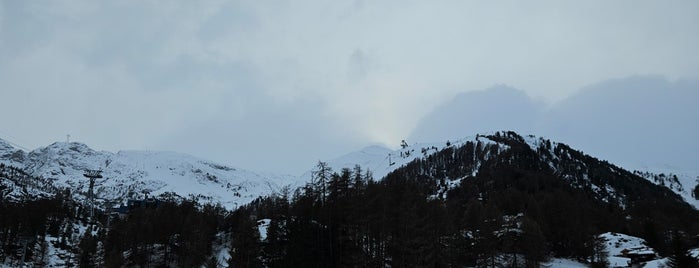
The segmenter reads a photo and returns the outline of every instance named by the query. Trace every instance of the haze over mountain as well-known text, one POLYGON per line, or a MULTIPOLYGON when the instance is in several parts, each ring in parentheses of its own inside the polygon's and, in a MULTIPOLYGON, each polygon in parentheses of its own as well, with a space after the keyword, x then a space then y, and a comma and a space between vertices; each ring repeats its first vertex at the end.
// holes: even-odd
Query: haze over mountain
POLYGON ((524 91, 505 85, 499 85, 484 90, 463 92, 457 95, 449 101, 439 106, 429 114, 422 118, 411 134, 408 140, 416 142, 438 141, 459 138, 460 133, 481 133, 485 131, 494 131, 508 129, 523 133, 531 133, 537 120, 545 108, 545 102, 532 100, 524 91))
POLYGON ((699 33, 699 0, 676 0, 670 4, 656 0, 522 1, 297 0, 293 1, 96 1, 92 0, 0 1, 0 267, 412 267, 699 267, 699 33))
POLYGON ((409 141, 438 140, 458 138, 464 131, 485 132, 510 128, 523 133, 532 133, 547 137, 554 137, 584 151, 629 168, 666 168, 678 170, 695 170, 699 159, 699 139, 695 138, 699 130, 699 89, 699 80, 683 80, 671 81, 661 76, 634 76, 601 82, 584 88, 566 99, 550 104, 532 99, 522 91, 508 87, 496 87, 482 91, 461 93, 423 118, 410 136, 409 141))
POLYGON ((556 104, 547 111, 535 131, 541 135, 553 137, 593 154, 633 168, 649 165, 653 167, 664 166, 696 170, 699 163, 699 140, 696 136, 699 130, 699 80, 685 80, 669 81, 665 78, 654 76, 638 76, 628 78, 610 80, 587 87, 570 97, 556 104))
MULTIPOLYGON (((699 2, 682 0, 670 5, 663 2, 642 0, 598 1, 443 1, 439 3, 416 1, 324 1, 304 0, 291 2, 263 1, 160 2, 71 0, 54 2, 0 1, 0 137, 32 150, 71 137, 98 150, 116 151, 126 149, 176 151, 251 169, 300 174, 319 159, 326 159, 373 143, 398 147, 425 114, 458 92, 480 90, 499 84, 512 85, 537 99, 562 100, 587 84, 637 74, 660 74, 672 79, 682 77, 699 78, 699 37, 697 33, 699 2)), ((524 128, 520 115, 528 109, 507 111, 511 103, 482 104, 498 123, 487 125, 498 130, 524 128), (517 116, 512 119, 502 117, 507 113, 517 116)), ((450 136, 455 138, 482 131, 478 128, 450 136)), ((439 136, 416 140, 411 142, 440 141, 439 136)), ((525 132, 557 139, 547 133, 525 132)))

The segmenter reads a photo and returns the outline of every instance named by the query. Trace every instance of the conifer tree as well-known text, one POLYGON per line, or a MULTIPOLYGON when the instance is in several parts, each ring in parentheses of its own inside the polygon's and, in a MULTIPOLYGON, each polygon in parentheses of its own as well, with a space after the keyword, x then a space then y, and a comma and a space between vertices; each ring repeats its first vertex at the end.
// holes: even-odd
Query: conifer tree
POLYGON ((591 239, 589 243, 590 244, 591 256, 590 261, 591 259, 591 268, 601 268, 608 267, 609 263, 608 259, 609 253, 606 246, 606 240, 598 235, 594 235, 591 239))
POLYGON ((671 254, 668 258, 668 260, 666 263, 667 267, 672 268, 699 268, 699 260, 690 255, 685 244, 684 239, 682 235, 679 231, 675 230, 672 232, 671 249, 671 254))
POLYGON ((256 222, 250 219, 250 217, 242 217, 237 227, 234 232, 232 239, 231 259, 229 260, 229 264, 233 267, 242 267, 247 268, 262 267, 259 257, 260 255, 260 237, 256 222))

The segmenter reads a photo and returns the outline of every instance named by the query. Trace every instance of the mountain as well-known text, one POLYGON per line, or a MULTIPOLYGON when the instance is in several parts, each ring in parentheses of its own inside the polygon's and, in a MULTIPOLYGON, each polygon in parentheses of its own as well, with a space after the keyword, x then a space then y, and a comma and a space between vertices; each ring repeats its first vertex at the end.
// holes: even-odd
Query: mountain
POLYGON ((258 197, 277 191, 282 187, 295 183, 296 179, 291 176, 285 176, 262 174, 223 165, 183 154, 170 152, 122 151, 115 153, 93 150, 84 144, 59 142, 28 152, 16 149, 4 141, 0 141, 0 162, 17 167, 32 176, 49 180, 58 188, 68 187, 74 193, 77 200, 84 200, 89 186, 88 179, 83 176, 85 169, 102 170, 103 179, 97 179, 94 191, 98 200, 122 203, 129 199, 142 199, 146 193, 152 196, 169 193, 184 197, 195 197, 206 203, 220 203, 229 210, 247 203, 258 197))
MULTIPOLYGON (((632 241, 629 247, 643 244, 658 254, 648 262, 659 263, 681 255, 683 250, 698 246, 692 238, 699 234, 699 212, 687 202, 685 180, 676 175, 632 172, 568 146, 544 138, 504 131, 437 143, 403 144, 397 151, 374 145, 332 160, 299 178, 263 176, 177 153, 124 151, 116 153, 96 151, 81 143, 57 143, 29 152, 23 152, 9 145, 0 146, 3 201, 0 205, 0 237, 1 255, 9 266, 18 266, 25 257, 21 250, 23 244, 31 243, 28 259, 35 265, 69 266, 77 263, 87 266, 200 266, 233 267, 246 265, 276 267, 413 267, 483 266, 496 264, 504 266, 573 265, 586 264, 613 249, 602 243, 632 241), (99 210, 95 217, 87 216, 85 203, 86 179, 82 177, 84 169, 101 169, 105 178, 97 181, 98 199, 143 198, 143 191, 162 196, 158 204, 134 206, 118 217, 99 210), (185 197, 192 195, 207 203, 222 202, 228 209, 197 205, 195 201, 165 198, 174 194, 185 197), (281 185, 306 183, 302 188, 278 191, 281 185), (65 186, 72 194, 61 190, 65 186)), ((629 256, 610 256, 609 262, 622 263, 629 256)))
POLYGON ((671 169, 659 169, 646 169, 643 171, 634 170, 633 173, 650 181, 660 186, 666 187, 670 189, 674 192, 683 197, 684 200, 695 208, 699 209, 699 173, 684 171, 679 171, 671 169))
MULTIPOLYGON (((593 256, 601 256, 607 245, 595 246, 602 233, 625 233, 623 239, 638 238, 635 242, 643 241, 661 256, 666 257, 698 244, 691 239, 699 233, 699 211, 687 202, 687 198, 676 193, 678 179, 658 174, 658 180, 628 170, 586 154, 565 144, 534 136, 523 136, 507 130, 439 144, 405 144, 401 149, 395 150, 372 146, 330 161, 309 173, 314 175, 312 182, 294 194, 292 201, 285 196, 273 196, 253 203, 240 211, 242 220, 252 216, 264 219, 266 240, 261 245, 276 250, 267 255, 250 254, 274 264, 301 263, 305 266, 333 266, 338 263, 399 267, 408 266, 438 267, 443 266, 537 266, 548 261, 548 256, 577 260, 588 264, 593 256), (372 179, 359 169, 352 168, 358 164, 375 175, 372 179), (300 260, 297 248, 303 248, 306 256, 319 256, 300 260), (327 251, 329 248, 343 248, 338 252, 327 251)), ((617 264, 632 258, 624 256, 613 256, 608 261, 617 264)), ((639 262, 662 263, 661 257, 653 255, 639 262)), ((239 250, 256 245, 252 243, 232 246, 239 250)))
POLYGON ((33 176, 18 168, 0 163, 0 200, 17 202, 22 200, 33 199, 50 198, 60 191, 53 185, 51 181, 44 178, 33 176))
MULTIPOLYGON (((277 192, 284 186, 296 187, 311 180, 311 170, 299 177, 263 174, 226 166, 180 153, 169 152, 123 151, 115 153, 93 150, 84 144, 59 142, 29 152, 25 152, 0 139, 0 163, 17 167, 28 176, 52 182, 56 188, 67 187, 73 191, 77 200, 85 200, 89 181, 82 175, 86 169, 102 169, 104 178, 96 181, 95 192, 98 200, 119 203, 127 199, 142 198, 147 194, 154 196, 166 193, 173 193, 182 197, 196 197, 205 202, 220 203, 230 209, 248 203, 258 197, 277 192)), ((351 169, 358 165, 372 173, 375 178, 379 179, 398 169, 416 161, 423 161, 442 151, 450 151, 468 145, 481 148, 492 147, 498 152, 508 151, 512 142, 520 143, 518 140, 492 140, 499 131, 486 135, 478 135, 461 139, 436 143, 404 143, 400 149, 394 150, 379 146, 370 146, 328 161, 329 167, 338 172, 345 168, 351 169)), ((567 148, 582 157, 582 152, 576 151, 565 145, 532 136, 525 136, 519 146, 525 145, 532 150, 539 152, 538 159, 554 173, 565 174, 565 178, 577 182, 591 181, 595 192, 606 192, 607 185, 597 183, 585 173, 571 174, 560 161, 570 156, 563 154, 560 148, 567 148)), ((699 208, 699 201, 694 196, 695 189, 699 183, 699 176, 690 172, 666 172, 662 170, 634 171, 632 175, 642 178, 674 191, 695 208, 699 208)), ((462 176, 476 176, 481 165, 495 155, 489 155, 481 159, 472 159, 468 170, 462 176)), ((615 166, 619 173, 624 170, 615 166)))
MULTIPOLYGON (((422 162, 444 151, 453 152, 465 146, 474 151, 472 158, 453 160, 466 162, 451 164, 467 165, 467 169, 443 178, 450 180, 453 184, 468 176, 475 177, 480 171, 480 167, 491 158, 496 158, 501 152, 511 151, 512 147, 527 148, 533 152, 542 171, 549 172, 575 185, 602 195, 611 195, 600 198, 620 201, 623 196, 618 196, 614 185, 615 181, 608 181, 604 178, 628 177, 636 180, 643 179, 673 191, 682 200, 699 210, 699 196, 694 193, 699 185, 699 175, 689 172, 670 172, 660 169, 630 171, 601 160, 589 156, 562 143, 553 142, 547 139, 530 135, 522 137, 513 132, 495 132, 485 135, 477 135, 472 137, 440 143, 417 143, 394 150, 379 146, 370 146, 328 161, 328 165, 337 172, 345 168, 352 169, 356 164, 372 172, 375 178, 379 179, 398 169, 403 168, 415 161, 422 162), (495 154, 484 154, 481 158, 475 157, 478 151, 490 147, 495 154), (597 169, 609 170, 610 172, 598 172, 597 169)), ((306 181, 310 181, 311 171, 303 175, 306 181)), ((447 192, 446 188, 441 191, 447 192)))

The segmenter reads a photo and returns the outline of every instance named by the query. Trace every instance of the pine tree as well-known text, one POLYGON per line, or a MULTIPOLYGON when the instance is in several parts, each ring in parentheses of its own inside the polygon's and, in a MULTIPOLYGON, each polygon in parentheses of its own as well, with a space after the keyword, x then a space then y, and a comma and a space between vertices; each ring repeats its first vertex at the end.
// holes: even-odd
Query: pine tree
POLYGON ((666 265, 670 268, 699 268, 699 260, 690 255, 685 245, 683 237, 679 231, 675 230, 672 234, 671 249, 671 254, 668 258, 666 265))
POLYGON ((546 239, 537 222, 528 218, 523 218, 521 226, 522 232, 520 240, 520 248, 524 255, 526 267, 538 267, 541 262, 546 260, 546 256, 548 252, 546 239))
POLYGON ((286 225, 284 219, 272 219, 269 224, 267 231, 267 237, 264 243, 264 247, 265 263, 267 267, 284 267, 284 260, 287 253, 288 239, 286 225))
POLYGON ((79 243, 79 263, 80 267, 92 267, 96 266, 94 259, 97 247, 97 239, 90 233, 91 228, 88 228, 88 230, 79 243))
POLYGON ((260 240, 259 233, 256 222, 250 219, 250 217, 242 216, 238 225, 238 226, 234 232, 232 240, 231 258, 228 263, 234 267, 242 267, 246 268, 257 267, 262 267, 259 257, 261 255, 260 248, 260 240))
POLYGON ((601 268, 608 267, 609 263, 608 259, 609 253, 606 246, 606 240, 602 237, 596 235, 592 237, 590 242, 591 258, 591 268, 601 268))
POLYGON ((323 205, 324 205, 327 195, 327 191, 328 191, 327 187, 332 174, 332 170, 326 162, 319 161, 313 173, 313 179, 314 189, 318 197, 318 201, 323 205))

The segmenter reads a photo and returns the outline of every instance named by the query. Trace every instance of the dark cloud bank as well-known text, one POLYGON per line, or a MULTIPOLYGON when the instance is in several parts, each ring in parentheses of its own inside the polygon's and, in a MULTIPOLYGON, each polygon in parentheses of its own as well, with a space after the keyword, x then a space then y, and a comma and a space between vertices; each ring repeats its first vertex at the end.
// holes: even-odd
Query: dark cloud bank
POLYGON ((569 144, 590 154, 630 168, 665 167, 687 170, 695 170, 699 160, 699 84, 698 80, 682 80, 672 81, 656 76, 637 76, 627 78, 610 80, 589 86, 563 100, 548 106, 531 98, 523 91, 508 86, 497 86, 486 90, 461 93, 423 118, 410 136, 410 140, 418 141, 451 139, 496 130, 514 130, 522 133, 539 135, 569 144))

